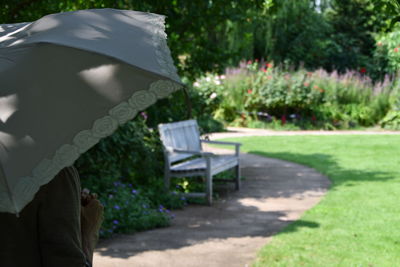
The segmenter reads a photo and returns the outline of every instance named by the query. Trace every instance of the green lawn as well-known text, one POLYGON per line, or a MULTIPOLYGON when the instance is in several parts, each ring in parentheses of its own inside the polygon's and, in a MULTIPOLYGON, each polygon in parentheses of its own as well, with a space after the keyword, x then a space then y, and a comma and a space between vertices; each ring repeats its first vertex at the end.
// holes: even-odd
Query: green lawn
POLYGON ((391 267, 400 266, 400 136, 386 135, 345 135, 343 136, 296 136, 274 137, 253 137, 229 139, 242 142, 244 151, 295 162, 312 167, 331 178, 332 185, 328 193, 318 205, 306 212, 300 220, 290 225, 273 238, 272 242, 265 246, 259 253, 253 266, 347 266, 386 266, 391 267))

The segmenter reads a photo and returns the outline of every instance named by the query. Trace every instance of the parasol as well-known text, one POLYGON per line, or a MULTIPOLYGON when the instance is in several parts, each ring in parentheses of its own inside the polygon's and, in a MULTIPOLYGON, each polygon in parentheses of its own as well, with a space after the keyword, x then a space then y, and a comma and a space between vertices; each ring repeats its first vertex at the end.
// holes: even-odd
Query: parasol
POLYGON ((41 186, 51 181, 61 169, 72 164, 79 156, 104 138, 112 134, 118 126, 132 119, 140 111, 155 103, 157 99, 163 98, 182 87, 174 66, 166 40, 164 29, 164 16, 150 13, 123 10, 105 9, 94 9, 48 15, 32 23, 25 23, 0 25, 0 212, 19 213, 32 199, 41 186))

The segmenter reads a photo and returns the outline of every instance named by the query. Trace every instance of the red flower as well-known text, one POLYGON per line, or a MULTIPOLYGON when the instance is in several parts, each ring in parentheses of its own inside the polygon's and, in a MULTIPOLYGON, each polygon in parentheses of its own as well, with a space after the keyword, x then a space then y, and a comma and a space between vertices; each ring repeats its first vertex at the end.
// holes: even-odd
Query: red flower
POLYGON ((261 71, 266 72, 267 72, 267 69, 263 68, 261 68, 261 71))
POLYGON ((316 116, 314 115, 312 115, 311 119, 312 121, 316 121, 316 116))
POLYGON ((361 67, 363 68, 360 68, 360 73, 364 74, 365 72, 366 74, 366 70, 367 71, 365 67, 361 67))
POLYGON ((281 120, 282 125, 285 125, 286 123, 286 116, 284 115, 282 115, 281 120))
POLYGON ((398 47, 394 48, 394 52, 397 53, 398 52, 398 48, 396 48, 398 47))
POLYGON ((266 63, 266 67, 268 68, 272 68, 273 66, 273 64, 271 63, 266 63))
POLYGON ((250 89, 248 89, 247 92, 248 94, 252 94, 252 90, 250 89))

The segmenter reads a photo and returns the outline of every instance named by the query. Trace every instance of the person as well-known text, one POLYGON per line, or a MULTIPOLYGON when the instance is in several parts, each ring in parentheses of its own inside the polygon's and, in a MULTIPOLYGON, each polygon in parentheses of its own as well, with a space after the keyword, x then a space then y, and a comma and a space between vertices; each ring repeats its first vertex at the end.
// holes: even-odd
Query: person
POLYGON ((102 220, 103 208, 96 196, 86 193, 81 196, 80 179, 77 171, 73 166, 62 169, 50 183, 42 186, 33 199, 21 212, 19 217, 10 213, 0 213, 0 267, 78 267, 91 266, 93 254, 102 220))

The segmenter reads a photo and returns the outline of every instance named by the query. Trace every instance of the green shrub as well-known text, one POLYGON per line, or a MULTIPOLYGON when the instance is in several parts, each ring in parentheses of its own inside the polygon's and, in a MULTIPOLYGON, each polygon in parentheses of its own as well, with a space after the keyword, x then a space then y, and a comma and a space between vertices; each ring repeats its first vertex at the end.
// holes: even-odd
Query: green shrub
POLYGON ((238 68, 231 68, 226 70, 225 75, 216 75, 208 74, 195 82, 193 89, 208 100, 204 101, 210 104, 203 109, 218 119, 235 126, 257 126, 254 121, 264 121, 257 125, 276 128, 279 123, 284 127, 286 123, 295 124, 294 129, 313 129, 317 128, 328 129, 344 129, 358 127, 367 127, 376 125, 387 113, 391 107, 391 102, 396 86, 388 76, 384 81, 375 83, 362 71, 348 71, 342 75, 335 71, 330 73, 321 69, 310 73, 304 69, 295 70, 282 66, 274 67, 272 63, 250 61, 241 63, 238 68))
POLYGON ((105 219, 102 227, 101 236, 106 237, 113 233, 138 231, 168 225, 171 217, 166 209, 160 211, 160 207, 175 208, 182 208, 186 201, 175 194, 167 194, 162 188, 163 176, 163 158, 160 141, 157 132, 147 127, 146 122, 147 116, 145 112, 138 117, 122 126, 111 136, 102 140, 95 146, 81 156, 76 163, 81 179, 82 187, 98 194, 99 198, 105 207, 105 219))

